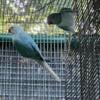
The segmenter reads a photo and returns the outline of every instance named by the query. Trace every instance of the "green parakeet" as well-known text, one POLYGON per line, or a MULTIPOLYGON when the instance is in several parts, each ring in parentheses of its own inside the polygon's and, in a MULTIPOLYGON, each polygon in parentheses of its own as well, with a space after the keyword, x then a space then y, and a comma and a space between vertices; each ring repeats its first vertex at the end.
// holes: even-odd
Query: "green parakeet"
POLYGON ((11 26, 9 29, 9 33, 12 33, 12 38, 14 42, 14 44, 19 53, 24 57, 33 59, 34 60, 39 64, 45 68, 43 69, 46 69, 56 81, 60 81, 60 79, 57 75, 46 62, 41 54, 41 53, 38 47, 34 41, 31 36, 30 36, 25 32, 24 31, 21 26, 15 25, 11 26))
POLYGON ((70 8, 62 8, 59 13, 54 13, 50 14, 47 18, 47 22, 49 25, 54 24, 58 26, 60 28, 68 32, 69 34, 68 48, 68 53, 70 53, 70 49, 71 39, 72 34, 76 33, 75 32, 74 30, 75 26, 74 14, 72 9, 70 8))

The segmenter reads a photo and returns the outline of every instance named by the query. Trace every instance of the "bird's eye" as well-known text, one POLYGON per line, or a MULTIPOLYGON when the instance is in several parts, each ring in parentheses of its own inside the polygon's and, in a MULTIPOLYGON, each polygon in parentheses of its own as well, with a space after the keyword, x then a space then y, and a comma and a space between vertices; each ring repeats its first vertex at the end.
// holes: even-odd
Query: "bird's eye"
POLYGON ((8 31, 10 33, 12 33, 13 27, 10 27, 8 31))

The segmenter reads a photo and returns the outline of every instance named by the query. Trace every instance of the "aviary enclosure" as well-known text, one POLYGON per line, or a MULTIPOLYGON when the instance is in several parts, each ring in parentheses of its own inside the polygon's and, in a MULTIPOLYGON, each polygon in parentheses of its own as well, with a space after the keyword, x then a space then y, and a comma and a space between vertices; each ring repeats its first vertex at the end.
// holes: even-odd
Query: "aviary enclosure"
POLYGON ((0 0, 0 100, 100 100, 100 0, 0 0), (57 82, 40 66, 33 60, 29 59, 25 62, 21 62, 22 59, 26 59, 19 54, 14 46, 11 38, 9 33, 8 35, 8 28, 13 24, 18 24, 25 28, 23 29, 30 34, 38 45, 43 55, 47 61, 54 71, 58 74, 61 79, 61 82, 57 82), (46 19, 48 15, 55 12, 59 12, 61 8, 72 8, 75 12, 75 20, 76 32, 75 37, 77 37, 77 40, 74 39, 74 36, 72 36, 71 47, 73 50, 73 54, 70 58, 67 54, 68 46, 68 35, 64 34, 66 33, 55 25, 49 26, 46 24, 46 19), (72 44, 77 41, 77 48, 72 44))

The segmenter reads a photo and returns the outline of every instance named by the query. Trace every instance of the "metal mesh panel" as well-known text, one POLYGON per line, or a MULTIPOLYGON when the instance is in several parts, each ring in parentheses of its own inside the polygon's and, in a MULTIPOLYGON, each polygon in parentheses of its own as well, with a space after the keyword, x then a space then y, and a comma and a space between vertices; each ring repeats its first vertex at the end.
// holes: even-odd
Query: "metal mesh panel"
MULTIPOLYGON (((28 62, 23 63, 19 61, 22 59, 23 59, 18 53, 15 49, 11 41, 6 39, 4 42, 2 37, 2 44, 0 48, 0 94, 1 100, 61 100, 61 99, 63 100, 65 95, 65 91, 64 87, 65 87, 64 77, 65 69, 64 64, 62 60, 62 56, 63 47, 62 47, 64 42, 62 38, 60 41, 59 41, 52 39, 51 41, 45 38, 44 40, 39 38, 43 36, 35 36, 35 40, 38 44, 42 52, 42 53, 45 57, 45 59, 50 60, 48 63, 53 69, 60 77, 62 79, 64 79, 60 83, 53 80, 51 76, 41 67, 32 60, 28 60, 28 62)), ((60 37, 57 36, 54 36, 56 39, 60 37)))
POLYGON ((100 37, 94 36, 84 36, 84 39, 82 36, 81 40, 82 38, 81 43, 81 55, 80 53, 81 57, 80 59, 81 75, 81 99, 84 100, 99 100, 100 98, 100 37))
POLYGON ((80 88, 81 87, 80 80, 80 56, 78 52, 76 50, 74 53, 70 62, 69 57, 66 58, 67 53, 66 52, 66 37, 63 35, 58 35, 48 36, 50 37, 43 35, 35 35, 37 36, 33 36, 33 37, 41 50, 43 55, 46 57, 44 58, 50 61, 48 62, 55 72, 59 75, 62 80, 60 83, 57 82, 53 80, 47 72, 42 69, 44 68, 42 68, 33 61, 32 60, 28 60, 28 62, 23 63, 19 61, 22 59, 23 59, 18 53, 15 49, 10 39, 5 38, 4 39, 2 35, 1 42, 2 46, 1 44, 0 55, 0 71, 1 75, 0 80, 1 96, 3 100, 14 100, 12 99, 19 100, 32 100, 30 99, 39 100, 64 100, 69 99, 67 100, 75 99, 80 100, 81 93, 80 88))
POLYGON ((65 96, 65 100, 80 100, 81 98, 81 93, 80 89, 81 91, 80 87, 81 89, 80 78, 80 56, 78 52, 75 52, 72 57, 70 61, 68 56, 68 59, 67 57, 66 64, 66 85, 65 83, 66 88, 65 91, 66 89, 65 94, 66 92, 65 96))
POLYGON ((76 20, 78 24, 76 25, 78 25, 80 45, 79 49, 80 55, 80 66, 81 84, 81 100, 99 100, 100 98, 100 62, 99 64, 100 60, 100 35, 99 37, 100 33, 100 0, 75 0, 73 4, 74 4, 74 7, 77 11, 77 16, 76 20))
POLYGON ((80 34, 100 34, 100 8, 99 4, 100 6, 100 1, 98 0, 75 0, 73 4, 74 6, 73 7, 77 12, 77 16, 76 20, 77 18, 77 22, 79 33, 80 34))

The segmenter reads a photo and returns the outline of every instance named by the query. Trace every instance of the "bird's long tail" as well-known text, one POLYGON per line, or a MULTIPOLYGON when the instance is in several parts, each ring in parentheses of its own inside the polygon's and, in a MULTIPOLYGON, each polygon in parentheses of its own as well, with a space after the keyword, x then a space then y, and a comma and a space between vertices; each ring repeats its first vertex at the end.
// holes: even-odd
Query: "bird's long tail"
POLYGON ((42 66, 51 74, 52 78, 56 79, 55 80, 60 82, 61 80, 58 76, 51 68, 45 61, 39 61, 38 63, 42 66))

